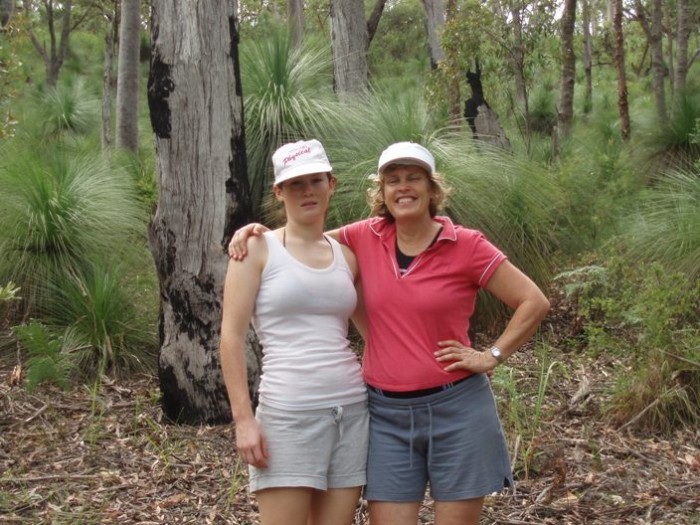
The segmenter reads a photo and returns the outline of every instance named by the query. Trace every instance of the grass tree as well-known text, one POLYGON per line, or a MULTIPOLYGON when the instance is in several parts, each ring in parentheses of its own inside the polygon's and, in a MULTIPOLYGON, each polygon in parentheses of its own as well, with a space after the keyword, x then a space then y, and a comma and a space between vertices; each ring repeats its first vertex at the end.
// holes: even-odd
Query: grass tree
POLYGON ((96 254, 111 253, 115 246, 129 246, 131 237, 144 230, 143 217, 134 194, 132 182, 126 174, 113 168, 98 154, 78 153, 65 142, 39 144, 19 137, 3 145, 0 181, 3 191, 0 195, 0 250, 3 254, 0 264, 0 274, 3 280, 11 280, 21 286, 28 310, 43 303, 46 296, 46 285, 52 277, 66 270, 78 270, 96 254))
POLYGON ((271 174, 270 159, 273 151, 283 143, 319 134, 331 122, 339 118, 337 105, 331 91, 332 74, 330 57, 323 49, 306 40, 304 46, 293 46, 285 28, 272 28, 269 37, 251 42, 241 49, 241 72, 245 97, 246 137, 252 201, 256 215, 260 216, 262 202, 271 185, 271 174))

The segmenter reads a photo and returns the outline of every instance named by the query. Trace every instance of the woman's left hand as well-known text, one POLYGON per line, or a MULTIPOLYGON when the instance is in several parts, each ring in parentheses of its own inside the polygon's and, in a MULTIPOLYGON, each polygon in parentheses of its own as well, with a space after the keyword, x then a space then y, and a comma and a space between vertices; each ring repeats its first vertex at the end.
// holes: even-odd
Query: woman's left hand
POLYGON ((488 373, 499 363, 494 357, 487 353, 478 351, 459 342, 454 340, 446 340, 438 342, 438 346, 442 348, 435 352, 436 359, 441 362, 453 361, 452 362, 443 369, 448 372, 464 369, 476 373, 488 373))

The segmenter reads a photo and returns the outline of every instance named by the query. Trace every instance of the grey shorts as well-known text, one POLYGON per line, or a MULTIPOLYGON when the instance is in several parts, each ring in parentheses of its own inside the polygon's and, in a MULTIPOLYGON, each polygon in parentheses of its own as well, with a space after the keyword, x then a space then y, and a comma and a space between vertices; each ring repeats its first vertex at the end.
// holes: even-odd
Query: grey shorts
POLYGON ((513 485, 513 481, 507 447, 488 378, 483 374, 476 374, 450 388, 437 393, 415 398, 390 398, 369 389, 370 425, 370 443, 368 461, 368 479, 365 496, 370 501, 414 502, 423 500, 428 483, 433 499, 440 501, 455 501, 481 497, 513 485))
POLYGON ((249 467, 250 491, 276 487, 307 487, 322 490, 360 486, 366 484, 366 469, 368 442, 368 411, 366 402, 362 402, 333 408, 304 411, 287 411, 260 405, 256 411, 256 418, 261 425, 267 441, 269 456, 267 469, 249 467))

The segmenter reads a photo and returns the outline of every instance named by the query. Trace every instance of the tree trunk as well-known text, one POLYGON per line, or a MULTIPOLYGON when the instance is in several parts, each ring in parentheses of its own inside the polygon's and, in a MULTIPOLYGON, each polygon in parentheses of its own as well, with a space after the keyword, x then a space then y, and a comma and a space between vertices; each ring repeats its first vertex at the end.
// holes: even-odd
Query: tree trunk
POLYGON ((673 38, 674 40, 673 31, 673 13, 670 2, 666 3, 667 31, 667 45, 669 77, 671 91, 671 95, 675 97, 675 88, 674 45, 673 38))
POLYGON ((481 71, 478 59, 476 63, 475 73, 470 70, 466 72, 466 80, 470 87, 472 94, 471 98, 465 101, 464 116, 472 131, 474 139, 508 151, 512 150, 511 145, 498 119, 497 115, 489 106, 485 99, 483 91, 483 86, 481 82, 481 71))
POLYGON ((622 27, 622 0, 615 0, 615 4, 613 20, 613 26, 615 37, 615 60, 618 78, 618 103, 621 125, 621 133, 623 140, 627 140, 630 135, 630 122, 625 64, 624 37, 622 27))
POLYGON ((367 23, 368 43, 367 41, 368 49, 374 37, 386 3, 386 0, 376 0, 376 2, 369 19, 367 23))
POLYGON ((0 0, 0 29, 5 28, 9 23, 11 19, 14 12, 15 6, 15 0, 0 0))
MULTIPOLYGON (((46 49, 45 45, 40 42, 33 31, 29 30, 28 32, 33 45, 44 61, 46 76, 46 83, 48 87, 52 88, 56 87, 59 73, 64 61, 68 48, 70 33, 72 29, 71 22, 72 0, 68 0, 62 3, 61 28, 60 34, 57 39, 55 23, 56 23, 56 14, 54 10, 54 4, 53 0, 47 0, 43 2, 45 10, 46 20, 50 43, 49 49, 46 49)), ((30 13, 34 10, 33 2, 26 0, 22 4, 27 12, 30 13)))
POLYGON ((650 43, 652 50, 652 58, 653 86, 658 119, 663 125, 667 120, 667 116, 665 102, 665 87, 664 82, 665 74, 665 70, 663 58, 662 33, 662 0, 654 0, 653 6, 652 19, 650 30, 650 43))
POLYGON ((161 302, 159 372, 164 414, 171 420, 189 423, 210 423, 230 421, 231 414, 220 369, 219 352, 223 285, 228 260, 225 250, 231 232, 249 218, 249 189, 247 175, 238 51, 239 38, 235 0, 217 2, 154 0, 152 6, 152 53, 148 87, 148 96, 152 127, 154 131, 160 191, 157 209, 150 228, 150 242, 159 280, 161 302))
POLYGON ((590 0, 583 0, 583 10, 582 14, 583 22, 584 48, 584 60, 585 86, 584 107, 586 112, 592 111, 592 47, 591 22, 591 13, 590 0))
POLYGON ((331 30, 334 76, 334 88, 339 95, 364 93, 368 86, 368 67, 367 56, 368 42, 367 25, 364 18, 364 2, 341 0, 331 0, 331 30))
POLYGON ((573 102, 575 86, 575 67, 574 34, 576 10, 576 0, 565 0, 564 9, 561 21, 562 63, 561 84, 561 88, 558 118, 558 132, 561 139, 569 136, 571 129, 573 117, 573 102))
POLYGON ((105 35, 105 46, 103 80, 102 113, 102 124, 101 135, 102 149, 105 150, 111 147, 112 143, 112 106, 114 82, 114 55, 116 43, 118 35, 119 21, 118 4, 117 0, 114 0, 113 8, 109 16, 111 21, 108 29, 105 35))
POLYGON ((117 88, 116 119, 116 146, 134 153, 138 151, 138 124, 140 55, 140 0, 122 0, 119 35, 119 50, 117 88))
POLYGON ((688 0, 677 0, 677 52, 676 50, 677 60, 675 70, 675 93, 683 95, 686 88, 686 80, 688 69, 688 42, 690 30, 689 19, 688 0))
POLYGON ((304 31, 304 11, 303 0, 287 0, 287 7, 288 23, 290 30, 292 47, 299 47, 303 43, 304 31))
POLYGON ((522 6, 517 1, 511 4, 511 12, 513 32, 513 47, 511 53, 515 74, 516 92, 516 101, 523 106, 526 123, 529 119, 529 112, 524 60, 525 56, 523 40, 522 6))
POLYGON ((445 17, 442 0, 423 0, 426 14, 428 39, 431 64, 432 69, 437 68, 438 64, 443 58, 443 51, 440 42, 440 34, 445 24, 445 17))

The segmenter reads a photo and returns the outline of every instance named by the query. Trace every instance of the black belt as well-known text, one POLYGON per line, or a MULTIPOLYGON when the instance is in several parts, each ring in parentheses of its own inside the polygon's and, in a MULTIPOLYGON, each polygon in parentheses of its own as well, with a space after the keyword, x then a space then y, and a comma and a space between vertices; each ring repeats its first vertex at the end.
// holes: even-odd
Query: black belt
POLYGON ((390 398, 413 398, 425 396, 437 393, 451 388, 471 377, 472 376, 468 376, 459 380, 435 387, 424 389, 409 391, 389 391, 377 388, 367 384, 368 389, 382 396, 390 398))

